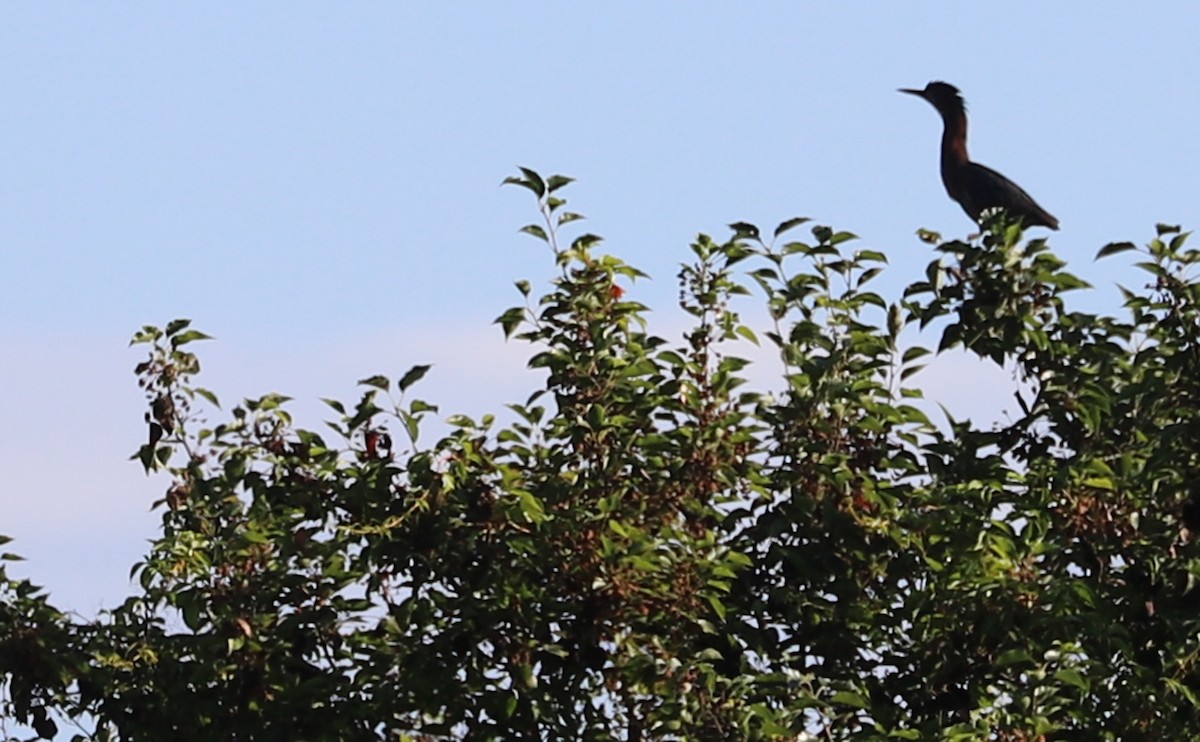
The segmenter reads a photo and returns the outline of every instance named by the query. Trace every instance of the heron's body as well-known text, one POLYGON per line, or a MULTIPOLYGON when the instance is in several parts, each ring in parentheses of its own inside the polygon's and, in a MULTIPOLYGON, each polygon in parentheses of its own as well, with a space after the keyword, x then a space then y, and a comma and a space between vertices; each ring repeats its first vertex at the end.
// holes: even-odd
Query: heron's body
POLYGON ((1005 209, 1010 216, 1020 219, 1025 226, 1044 226, 1057 231, 1058 220, 1038 204, 1021 188, 996 171, 970 160, 966 147, 967 125, 965 106, 958 90, 945 82, 930 82, 924 90, 904 89, 900 91, 921 97, 933 105, 942 117, 944 126, 941 148, 941 175, 945 188, 952 199, 959 203, 967 214, 978 223, 983 212, 996 207, 1005 209))

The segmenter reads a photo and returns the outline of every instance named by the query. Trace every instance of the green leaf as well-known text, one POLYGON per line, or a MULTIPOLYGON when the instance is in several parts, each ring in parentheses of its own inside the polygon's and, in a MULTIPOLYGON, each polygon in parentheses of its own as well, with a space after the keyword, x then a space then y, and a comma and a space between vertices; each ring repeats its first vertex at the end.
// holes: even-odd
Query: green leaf
POLYGON ((1170 251, 1174 254, 1181 252, 1192 232, 1188 231, 1189 232, 1181 232, 1173 238, 1169 244, 1170 251))
POLYGON ((1033 664, 1033 658, 1026 650, 1019 648, 1015 648, 1002 652, 995 661, 994 667, 998 668, 1002 668, 1014 665, 1024 665, 1033 664))
POLYGON ((196 330, 190 330, 173 336, 171 339, 171 346, 175 348, 194 341, 211 339, 211 336, 196 330))
POLYGON ((602 241, 601 237, 595 234, 587 233, 576 238, 572 243, 572 249, 580 252, 585 251, 594 245, 602 241))
POLYGON ((671 350, 664 350, 659 352, 658 356, 659 360, 673 367, 682 367, 686 365, 686 362, 680 354, 671 350))
POLYGON ((130 347, 137 344, 151 343, 156 342, 163 335, 162 331, 155 327, 146 325, 138 332, 133 335, 129 343, 130 347))
POLYGON ((167 336, 173 336, 190 325, 192 320, 188 319, 177 319, 169 322, 164 331, 167 336))
POLYGON ((889 307, 888 316, 888 328, 889 336, 894 340, 899 337, 904 325, 904 317, 902 309, 899 304, 893 304, 889 307))
POLYGON ((519 177, 511 176, 504 179, 503 184, 510 185, 516 185, 527 189, 532 192, 540 199, 546 195, 546 186, 539 174, 532 170, 524 167, 519 167, 524 177, 519 177))
POLYGON ((517 231, 532 235, 545 242, 549 242, 549 238, 544 228, 535 224, 530 224, 524 226, 517 231))
POLYGON ((401 393, 405 392, 410 387, 425 376, 428 371, 432 368, 432 365, 415 365, 404 374, 398 382, 398 387, 401 393))
POLYGON ((793 229, 810 221, 810 218, 800 217, 794 217, 781 222, 774 231, 773 238, 777 238, 784 233, 793 229))
POLYGON ((717 597, 713 595, 707 595, 706 598, 711 608, 720 620, 724 621, 726 616, 726 607, 722 601, 717 597))
POLYGON ((757 336, 750 327, 744 325, 740 325, 735 328, 735 333, 739 336, 747 340, 758 347, 760 343, 757 336))
POLYGON ((734 239, 748 238, 756 241, 760 239, 760 233, 758 227, 752 224, 745 222, 736 222, 728 225, 730 229, 734 232, 734 239))
POLYGON ((916 233, 918 239, 927 244, 937 244, 942 242, 942 236, 939 232, 923 229, 918 229, 916 233))
POLYGON ((380 375, 375 375, 367 378, 361 379, 356 383, 359 385, 371 386, 382 391, 387 391, 390 385, 390 381, 386 376, 380 375))
POLYGON ((860 287, 862 286, 883 272, 883 268, 879 267, 864 270, 859 277, 856 285, 860 287))
POLYGON ((1081 690, 1086 693, 1090 691, 1090 684, 1084 676, 1079 671, 1072 669, 1060 669, 1054 673, 1054 678, 1059 681, 1073 686, 1081 690))
POLYGON ((1169 689, 1183 696, 1192 708, 1200 708, 1200 700, 1192 689, 1187 685, 1178 681, 1173 678, 1165 678, 1163 681, 1169 689))
POLYGON ((526 491, 518 491, 518 496, 522 513, 529 522, 536 523, 542 522, 545 518, 545 514, 544 509, 540 501, 532 494, 526 491))
POLYGON ((548 192, 553 192, 566 185, 574 181, 574 179, 570 177, 559 175, 551 175, 546 182, 546 188, 548 192))
POLYGON ((520 325, 525 317, 525 309, 521 307, 514 307, 507 310, 493 322, 496 324, 500 324, 504 332, 506 338, 511 337, 513 333, 520 325))
POLYGON ((541 197, 545 192, 545 184, 540 175, 535 171, 529 168, 523 167, 519 167, 527 182, 529 182, 537 194, 541 197))
POLYGON ((835 693, 831 701, 833 705, 845 705, 860 709, 870 709, 870 702, 866 697, 858 693, 847 691, 840 691, 835 693))
POLYGON ((765 703, 760 703, 752 705, 750 710, 762 726, 761 733, 768 738, 777 738, 781 739, 788 738, 805 739, 801 737, 796 737, 788 727, 780 723, 776 718, 777 712, 765 703))
POLYGON ((192 593, 183 597, 183 601, 181 606, 182 617, 185 624, 188 628, 194 632, 199 630, 203 625, 204 621, 204 617, 200 603, 196 598, 196 594, 192 593))
POLYGON ((416 414, 426 412, 437 412, 439 409, 437 405, 434 405, 421 400, 413 400, 409 407, 411 413, 416 414))

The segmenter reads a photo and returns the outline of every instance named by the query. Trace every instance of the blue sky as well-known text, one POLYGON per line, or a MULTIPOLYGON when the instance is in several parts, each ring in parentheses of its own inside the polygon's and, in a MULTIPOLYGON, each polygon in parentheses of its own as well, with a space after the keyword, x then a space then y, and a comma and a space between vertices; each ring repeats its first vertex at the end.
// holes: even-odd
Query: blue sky
MULTIPOLYGON (((1106 241, 1149 239, 1158 220, 1197 225, 1200 6, 1186 3, 828 3, 536 3, 132 4, 28 3, 0 5, 0 374, 5 390, 0 406, 0 531, 18 538, 10 548, 30 558, 18 570, 51 588, 58 605, 88 614, 119 602, 128 589, 128 566, 141 555, 159 520, 147 507, 168 484, 126 459, 145 438, 142 399, 131 371, 145 352, 125 345, 138 326, 186 316, 219 340, 200 346, 207 382, 227 404, 272 390, 295 396, 302 425, 320 426, 319 396, 354 397, 354 379, 436 363, 419 392, 448 412, 496 410, 530 390, 524 347, 504 343, 491 321, 517 298, 513 280, 546 281, 554 272, 544 247, 515 230, 537 216, 527 192, 498 186, 519 164, 579 178, 566 194, 610 250, 653 276, 632 293, 653 308, 659 333, 677 328, 675 273, 695 232, 723 235, 729 221, 773 224, 798 214, 854 232, 893 261, 880 287, 893 298, 923 271, 931 251, 912 235, 920 226, 963 237, 973 225, 943 191, 936 171, 940 122, 930 105, 894 91, 941 78, 962 88, 971 112, 971 155, 1018 181, 1063 223, 1051 244, 1096 290, 1078 299, 1086 309, 1116 311, 1115 282, 1140 282, 1123 259, 1091 260, 1106 241)), ((951 358, 927 377, 930 394, 967 414, 992 415, 1006 393, 1006 373, 951 358)))

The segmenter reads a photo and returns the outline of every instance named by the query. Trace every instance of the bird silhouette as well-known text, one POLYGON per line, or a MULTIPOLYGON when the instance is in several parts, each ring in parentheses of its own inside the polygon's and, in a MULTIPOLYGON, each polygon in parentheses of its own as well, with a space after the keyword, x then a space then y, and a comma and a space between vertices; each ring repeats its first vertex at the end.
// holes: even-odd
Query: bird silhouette
POLYGON ((944 126, 941 147, 941 177, 947 192, 975 222, 979 223, 982 213, 993 208, 1002 208, 1012 217, 1020 220, 1024 226, 1044 226, 1056 231, 1059 226, 1058 220, 1033 200, 1024 190, 996 171, 970 160, 967 150, 967 122, 965 104, 959 90, 948 83, 934 80, 921 90, 902 88, 898 91, 921 97, 935 107, 943 119, 944 126))

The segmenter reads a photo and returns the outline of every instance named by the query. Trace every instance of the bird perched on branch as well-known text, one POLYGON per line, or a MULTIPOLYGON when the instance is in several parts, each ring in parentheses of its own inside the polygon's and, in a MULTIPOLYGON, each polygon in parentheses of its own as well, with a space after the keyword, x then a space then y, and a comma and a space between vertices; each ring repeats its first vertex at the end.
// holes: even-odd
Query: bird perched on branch
POLYGON ((923 89, 900 89, 901 92, 918 96, 932 104, 942 117, 944 125, 941 147, 941 175, 945 188, 952 199, 959 203, 969 216, 978 223, 984 211, 998 207, 1005 209, 1011 217, 1019 219, 1024 226, 1044 226, 1057 231, 1059 224, 1058 220, 1039 205, 1021 188, 996 171, 970 160, 966 149, 967 125, 965 105, 958 88, 944 82, 933 81, 923 89))

